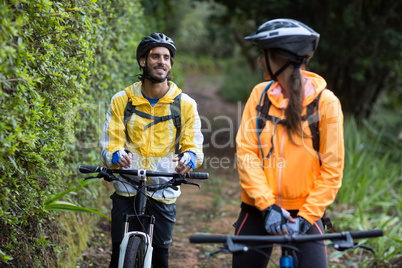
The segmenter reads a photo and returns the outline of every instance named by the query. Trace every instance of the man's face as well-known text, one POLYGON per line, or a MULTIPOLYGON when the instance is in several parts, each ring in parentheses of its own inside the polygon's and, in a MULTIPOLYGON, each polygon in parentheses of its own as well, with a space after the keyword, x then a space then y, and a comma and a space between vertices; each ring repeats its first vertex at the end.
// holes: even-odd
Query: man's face
POLYGON ((148 56, 147 62, 147 66, 145 66, 145 58, 142 58, 140 62, 141 67, 146 68, 147 68, 148 74, 152 77, 156 79, 161 80, 165 78, 168 74, 172 66, 171 65, 171 58, 170 53, 168 49, 164 47, 155 47, 150 50, 148 56))

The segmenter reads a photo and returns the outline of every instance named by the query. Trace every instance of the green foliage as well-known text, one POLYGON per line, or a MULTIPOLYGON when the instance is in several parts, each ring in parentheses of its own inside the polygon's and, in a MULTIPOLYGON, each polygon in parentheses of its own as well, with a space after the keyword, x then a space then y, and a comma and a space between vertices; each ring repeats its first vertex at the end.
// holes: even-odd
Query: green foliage
POLYGON ((226 42, 227 38, 233 34, 226 28, 220 27, 216 24, 209 23, 210 18, 224 12, 221 6, 215 5, 211 2, 205 3, 196 2, 196 1, 183 0, 175 2, 182 2, 176 6, 180 6, 180 10, 175 10, 176 17, 180 17, 180 23, 175 19, 169 19, 166 23, 174 23, 176 27, 174 34, 174 39, 180 52, 193 57, 198 58, 207 56, 220 59, 221 58, 227 57, 233 54, 233 46, 232 42, 226 42))
POLYGON ((84 187, 95 182, 97 179, 93 180, 89 180, 85 181, 83 180, 81 181, 79 186, 70 188, 47 199, 44 204, 44 209, 49 211, 51 210, 58 211, 73 212, 77 212, 94 213, 98 215, 106 218, 111 221, 110 217, 107 216, 101 213, 95 209, 90 209, 79 206, 74 204, 70 202, 62 201, 58 200, 60 199, 69 193, 78 191, 84 187))
POLYGON ((2 263, 8 264, 8 261, 14 260, 13 259, 12 257, 7 255, 2 251, 0 249, 0 258, 2 259, 0 259, 2 263))
MULTIPOLYGON (((54 267, 58 258, 64 258, 57 248, 58 238, 50 234, 57 233, 57 226, 48 223, 55 220, 56 214, 47 212, 44 204, 48 197, 76 184, 78 163, 87 162, 97 164, 101 122, 105 113, 102 109, 110 99, 111 95, 132 83, 136 65, 135 56, 136 45, 145 32, 141 7, 138 1, 86 1, 82 0, 68 1, 26 1, 0 1, 0 190, 0 263, 8 263, 15 267, 54 267)), ((88 192, 74 197, 85 207, 91 205, 88 200, 88 192)))
MULTIPOLYGON (((375 262, 381 267, 388 267, 402 257, 401 253, 402 247, 402 241, 400 240, 402 227, 401 219, 402 213, 402 203, 399 198, 402 194, 402 161, 401 148, 393 144, 389 144, 387 137, 382 135, 383 131, 372 132, 373 126, 365 125, 357 125, 353 119, 348 119, 345 124, 345 145, 346 157, 343 181, 343 185, 337 196, 336 205, 336 212, 332 214, 337 231, 347 230, 383 229, 385 233, 384 237, 377 239, 365 241, 376 249, 375 262)), ((365 257, 363 262, 367 262, 371 259, 365 257)))
POLYGON ((233 102, 239 102, 245 103, 247 100, 253 88, 259 83, 263 82, 263 75, 262 70, 259 72, 254 72, 247 68, 246 64, 238 60, 228 60, 224 70, 224 75, 222 85, 219 90, 219 94, 226 100, 233 102))

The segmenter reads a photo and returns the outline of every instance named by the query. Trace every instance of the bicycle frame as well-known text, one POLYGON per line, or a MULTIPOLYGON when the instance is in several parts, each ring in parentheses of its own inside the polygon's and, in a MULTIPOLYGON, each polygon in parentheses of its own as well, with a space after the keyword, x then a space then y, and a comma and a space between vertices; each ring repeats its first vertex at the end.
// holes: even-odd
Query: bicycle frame
POLYGON ((133 215, 125 215, 125 219, 124 234, 123 239, 120 245, 119 260, 118 268, 123 268, 128 244, 130 238, 134 236, 139 236, 144 243, 146 249, 145 251, 144 264, 143 268, 151 268, 152 262, 152 257, 153 249, 152 245, 153 233, 155 221, 155 217, 152 215, 150 216, 145 213, 147 194, 145 173, 143 173, 140 178, 140 183, 139 188, 136 195, 138 199, 136 203, 136 210, 137 214, 133 215), (150 217, 148 233, 143 232, 139 231, 133 231, 129 232, 129 223, 130 219, 135 217, 141 219, 141 225, 144 226, 148 225, 148 217, 150 217))
POLYGON ((82 173, 98 173, 98 175, 85 178, 85 179, 94 178, 102 178, 110 182, 115 180, 132 185, 137 191, 135 195, 136 199, 134 209, 135 214, 127 215, 124 216, 124 234, 123 239, 120 245, 119 260, 118 268, 137 266, 137 260, 141 268, 151 268, 152 264, 152 257, 153 251, 152 242, 154 230, 155 216, 145 214, 147 198, 147 188, 155 189, 155 185, 152 186, 146 185, 147 177, 159 176, 162 177, 171 177, 171 180, 156 186, 162 187, 173 186, 177 186, 183 184, 195 185, 199 187, 201 186, 192 182, 188 182, 186 178, 197 179, 208 179, 209 173, 204 173, 194 172, 190 174, 182 175, 178 173, 167 173, 147 171, 145 169, 133 170, 111 169, 97 166, 87 166, 81 165, 78 170, 82 173), (142 227, 143 231, 136 230, 134 231, 129 231, 129 223, 132 218, 136 219, 139 225, 142 227), (127 182, 118 179, 112 174, 118 174, 135 175, 139 180, 139 186, 137 181, 127 177, 127 182), (127 253, 131 255, 126 259, 127 253))

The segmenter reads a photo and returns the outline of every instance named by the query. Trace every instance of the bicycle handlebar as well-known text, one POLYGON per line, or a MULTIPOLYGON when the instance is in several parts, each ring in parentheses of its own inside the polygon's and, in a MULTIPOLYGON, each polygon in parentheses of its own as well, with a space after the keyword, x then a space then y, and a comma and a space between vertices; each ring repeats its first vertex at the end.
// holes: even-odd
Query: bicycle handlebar
POLYGON ((259 236, 245 236, 223 235, 196 235, 190 236, 190 243, 225 243, 229 240, 236 242, 255 242, 271 244, 299 243, 312 241, 323 240, 332 240, 343 239, 347 238, 348 233, 354 239, 368 238, 377 237, 383 236, 383 230, 379 229, 374 230, 355 231, 336 233, 332 233, 321 235, 281 235, 277 236, 273 235, 259 236))
POLYGON ((79 172, 82 173, 94 173, 102 171, 103 168, 98 166, 92 166, 84 165, 80 165, 79 168, 79 172))
MULTIPOLYGON (((80 165, 79 168, 80 173, 95 173, 104 172, 110 174, 122 174, 138 176, 142 172, 144 172, 144 170, 131 170, 113 169, 97 166, 80 165)), ((149 171, 145 171, 144 176, 151 177, 179 177, 182 175, 179 173, 168 173, 149 171)), ((193 172, 189 174, 186 173, 184 177, 186 178, 202 180, 210 178, 209 177, 209 173, 199 172, 193 172)))
POLYGON ((354 239, 367 238, 380 237, 384 235, 383 230, 379 229, 375 229, 375 230, 355 231, 351 231, 349 232, 354 239))

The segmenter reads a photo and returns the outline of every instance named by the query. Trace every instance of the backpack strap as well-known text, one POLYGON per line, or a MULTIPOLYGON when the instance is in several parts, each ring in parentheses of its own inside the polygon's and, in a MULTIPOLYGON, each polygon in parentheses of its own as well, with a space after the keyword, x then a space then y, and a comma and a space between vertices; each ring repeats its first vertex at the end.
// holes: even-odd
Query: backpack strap
POLYGON ((181 109, 180 105, 181 99, 181 93, 174 98, 174 102, 170 106, 171 114, 164 116, 158 117, 160 116, 154 116, 137 110, 135 106, 134 107, 128 98, 127 104, 124 111, 124 118, 123 122, 125 127, 124 133, 125 132, 128 141, 127 125, 130 120, 133 113, 141 117, 148 119, 152 119, 153 121, 144 127, 144 131, 145 130, 154 125, 158 123, 172 119, 175 127, 176 127, 175 154, 179 154, 180 152, 179 143, 180 139, 181 127, 181 109))
POLYGON ((271 105, 271 103, 267 95, 265 94, 264 93, 263 106, 258 105, 256 106, 256 110, 260 112, 260 116, 258 122, 258 135, 260 135, 266 124, 266 122, 268 115, 269 109, 271 105))
POLYGON ((264 94, 263 101, 263 106, 257 105, 256 107, 257 111, 260 111, 260 114, 258 122, 258 135, 260 135, 266 124, 267 119, 268 120, 272 122, 276 125, 281 124, 285 125, 286 124, 286 120, 282 120, 281 118, 270 115, 269 116, 269 111, 271 104, 271 103, 267 94, 264 94))
POLYGON ((325 211, 324 214, 322 218, 321 219, 324 226, 324 228, 329 229, 330 229, 334 226, 333 225, 329 216, 328 217, 325 211))
POLYGON ((307 118, 312 137, 312 141, 314 150, 316 151, 319 159, 320 167, 322 163, 321 157, 319 151, 320 142, 319 127, 319 105, 319 100, 323 91, 321 91, 317 97, 307 106, 307 118))
MULTIPOLYGON (((307 115, 301 117, 302 122, 308 120, 308 122, 312 137, 313 148, 317 152, 319 160, 321 166, 322 163, 321 158, 319 151, 320 138, 319 133, 319 119, 318 106, 319 100, 323 91, 307 106, 307 115)), ((275 124, 275 130, 277 125, 278 124, 286 125, 286 119, 281 119, 277 117, 269 115, 269 111, 271 103, 267 94, 264 94, 263 99, 263 105, 257 105, 256 108, 260 113, 258 120, 258 128, 257 135, 260 135, 266 124, 267 119, 275 124)), ((268 159, 273 151, 273 146, 272 146, 267 156, 268 159)), ((273 135, 271 138, 271 144, 273 141, 273 135)))
POLYGON ((176 128, 175 150, 176 155, 181 153, 180 143, 181 129, 181 93, 175 97, 173 105, 171 105, 171 115, 173 115, 173 122, 176 128))
POLYGON ((263 101, 263 106, 257 105, 256 109, 261 113, 258 117, 258 126, 257 135, 259 136, 264 128, 267 120, 273 122, 274 126, 274 133, 271 137, 271 147, 266 157, 270 158, 274 148, 273 144, 273 140, 276 130, 277 123, 278 124, 286 125, 286 120, 282 120, 281 118, 269 115, 269 111, 271 104, 271 103, 267 94, 264 94, 263 101))
POLYGON ((126 135, 126 139, 128 140, 129 138, 127 130, 127 125, 131 117, 134 112, 135 108, 132 104, 132 102, 128 98, 127 104, 124 111, 124 118, 123 122, 125 127, 124 131, 126 135))

